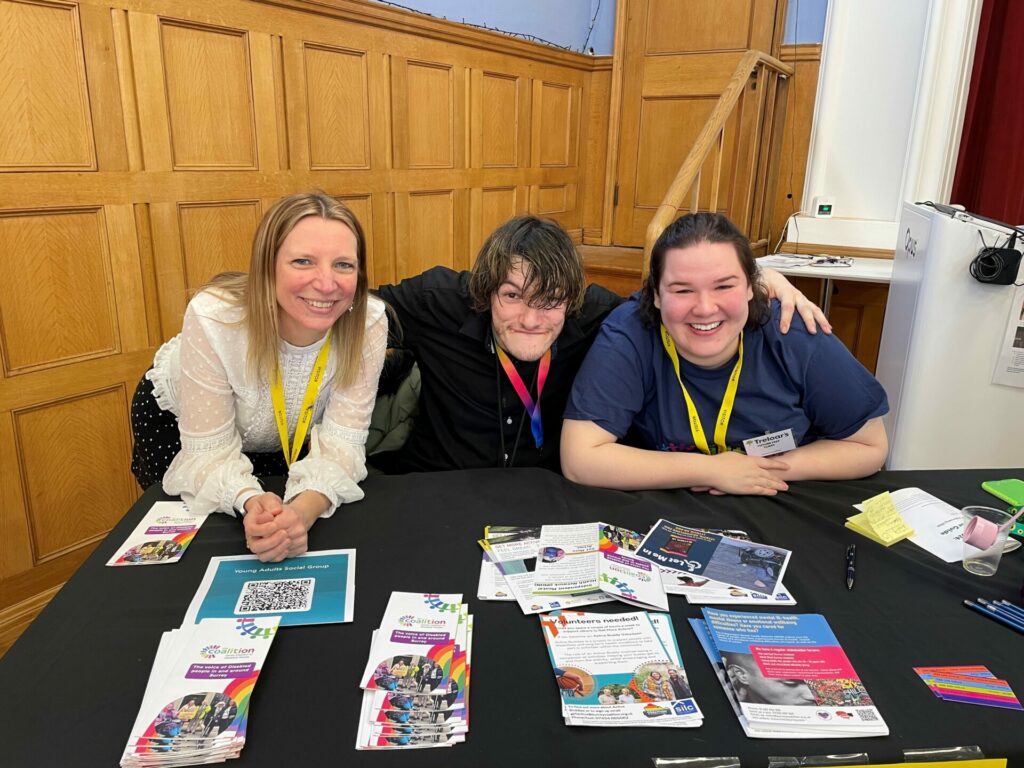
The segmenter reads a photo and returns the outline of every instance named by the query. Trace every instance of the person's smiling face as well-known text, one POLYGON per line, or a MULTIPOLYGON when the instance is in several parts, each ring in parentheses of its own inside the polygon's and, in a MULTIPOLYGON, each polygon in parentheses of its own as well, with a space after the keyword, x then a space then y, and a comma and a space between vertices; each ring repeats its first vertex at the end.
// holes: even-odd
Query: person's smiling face
POLYGON ((739 336, 749 317, 749 303, 753 297, 753 291, 744 273, 735 247, 730 243, 701 242, 685 248, 673 248, 665 253, 663 269, 655 298, 655 304, 680 356, 699 367, 714 368, 724 364, 737 352, 739 336))
POLYGON ((523 271, 523 261, 515 262, 508 275, 491 298, 491 316, 493 332, 498 344, 513 357, 522 362, 539 360, 554 343, 562 331, 566 315, 566 304, 562 302, 549 307, 537 306, 533 296, 523 296, 528 277, 523 271))
POLYGON ((275 267, 275 276, 279 331, 282 338, 297 346, 308 346, 324 336, 342 314, 351 307, 358 285, 358 250, 356 236, 349 227, 340 221, 323 219, 316 215, 302 218, 285 238, 277 252, 275 267))

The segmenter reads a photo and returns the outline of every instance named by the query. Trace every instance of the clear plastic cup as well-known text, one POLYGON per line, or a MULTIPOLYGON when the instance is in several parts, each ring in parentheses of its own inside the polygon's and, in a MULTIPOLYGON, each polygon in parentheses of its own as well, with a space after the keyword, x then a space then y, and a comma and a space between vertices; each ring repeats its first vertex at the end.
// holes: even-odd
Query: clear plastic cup
MULTIPOLYGON (((1009 532, 1008 527, 999 532, 991 546, 985 549, 981 549, 964 542, 964 554, 962 562, 964 569, 973 574, 983 576, 991 576, 996 574, 1009 532)), ((1003 510, 981 506, 969 506, 962 509, 965 528, 974 517, 980 517, 1001 527, 1011 519, 1011 515, 1003 510)))

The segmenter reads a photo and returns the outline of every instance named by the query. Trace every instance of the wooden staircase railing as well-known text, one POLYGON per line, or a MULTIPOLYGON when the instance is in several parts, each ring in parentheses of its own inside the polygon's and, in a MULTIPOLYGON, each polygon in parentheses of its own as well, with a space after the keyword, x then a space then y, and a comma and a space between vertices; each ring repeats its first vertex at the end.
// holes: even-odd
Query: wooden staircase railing
POLYGON ((731 198, 729 202, 730 218, 749 237, 756 257, 767 251, 774 190, 777 180, 789 77, 794 73, 791 67, 761 51, 751 50, 742 57, 711 114, 681 166, 646 231, 642 276, 647 276, 652 247, 666 227, 677 218, 680 207, 689 195, 689 210, 718 210, 727 124, 736 113, 737 146, 732 169, 731 198), (710 157, 710 186, 708 199, 701 200, 701 181, 710 157))

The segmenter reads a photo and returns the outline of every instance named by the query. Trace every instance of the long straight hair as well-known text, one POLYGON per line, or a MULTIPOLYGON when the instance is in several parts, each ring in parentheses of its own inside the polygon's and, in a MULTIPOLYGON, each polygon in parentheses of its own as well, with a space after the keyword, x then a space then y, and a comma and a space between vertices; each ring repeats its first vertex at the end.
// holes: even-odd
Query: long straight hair
POLYGON ((343 312, 333 326, 333 344, 337 365, 332 381, 335 386, 346 387, 356 382, 362 363, 362 351, 365 329, 368 288, 364 232, 355 215, 341 202, 319 191, 292 194, 275 202, 261 220, 254 237, 249 272, 227 272, 216 275, 200 289, 211 289, 231 303, 244 309, 243 321, 248 331, 247 369, 252 377, 273 381, 277 373, 280 336, 276 290, 276 256, 284 240, 304 217, 313 216, 342 223, 354 233, 357 246, 357 286, 350 311, 343 312))

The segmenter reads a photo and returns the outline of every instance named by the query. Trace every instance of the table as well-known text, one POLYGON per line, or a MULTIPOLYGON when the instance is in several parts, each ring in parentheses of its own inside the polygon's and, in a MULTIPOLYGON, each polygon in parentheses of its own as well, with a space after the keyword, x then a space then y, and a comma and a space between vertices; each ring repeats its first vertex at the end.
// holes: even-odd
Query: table
POLYGON ((828 316, 831 301, 833 280, 890 284, 892 276, 893 259, 850 257, 850 266, 840 266, 812 265, 812 257, 781 253, 768 255, 757 259, 758 265, 770 267, 784 275, 820 279, 824 281, 822 297, 822 311, 828 316))
MULTIPOLYGON (((917 485, 956 506, 993 501, 979 486, 983 480, 1023 474, 1006 470, 883 472, 857 482, 799 482, 776 498, 720 497, 677 491, 629 493, 579 487, 544 469, 492 470, 368 478, 365 499, 314 525, 310 549, 357 547, 355 622, 350 624, 289 628, 278 634, 254 695, 248 741, 238 765, 455 766, 592 765, 649 766, 651 756, 740 755, 745 766, 764 766, 767 756, 867 752, 872 762, 902 762, 902 749, 980 744, 986 755, 1024 760, 1024 713, 938 701, 913 672, 915 665, 984 664, 1024 696, 1024 637, 961 606, 963 598, 1016 599, 1024 572, 1024 556, 1008 554, 994 578, 977 578, 903 541, 888 550, 841 527, 853 504, 884 490, 917 485), (480 554, 476 541, 484 524, 529 524, 601 521, 643 528, 661 516, 692 525, 743 528, 755 539, 795 550, 785 581, 800 603, 781 612, 824 613, 890 727, 890 737, 842 740, 753 740, 744 735, 685 619, 700 613, 678 596, 671 599, 671 614, 694 693, 706 719, 698 730, 567 728, 562 722, 557 694, 537 618, 524 616, 514 604, 475 600, 480 554), (390 591, 464 592, 475 616, 471 726, 467 743, 446 749, 362 753, 353 750, 361 691, 356 686, 390 591), (845 590, 844 548, 852 540, 858 544, 857 586, 845 590)), ((108 569, 104 564, 153 501, 167 498, 154 487, 143 496, 0 662, 0 686, 5 704, 0 722, 0 763, 4 766, 116 766, 134 721, 161 633, 179 625, 211 556, 245 553, 239 521, 222 515, 211 515, 178 565, 108 569)), ((611 603, 593 609, 618 613, 626 607, 611 603)))

